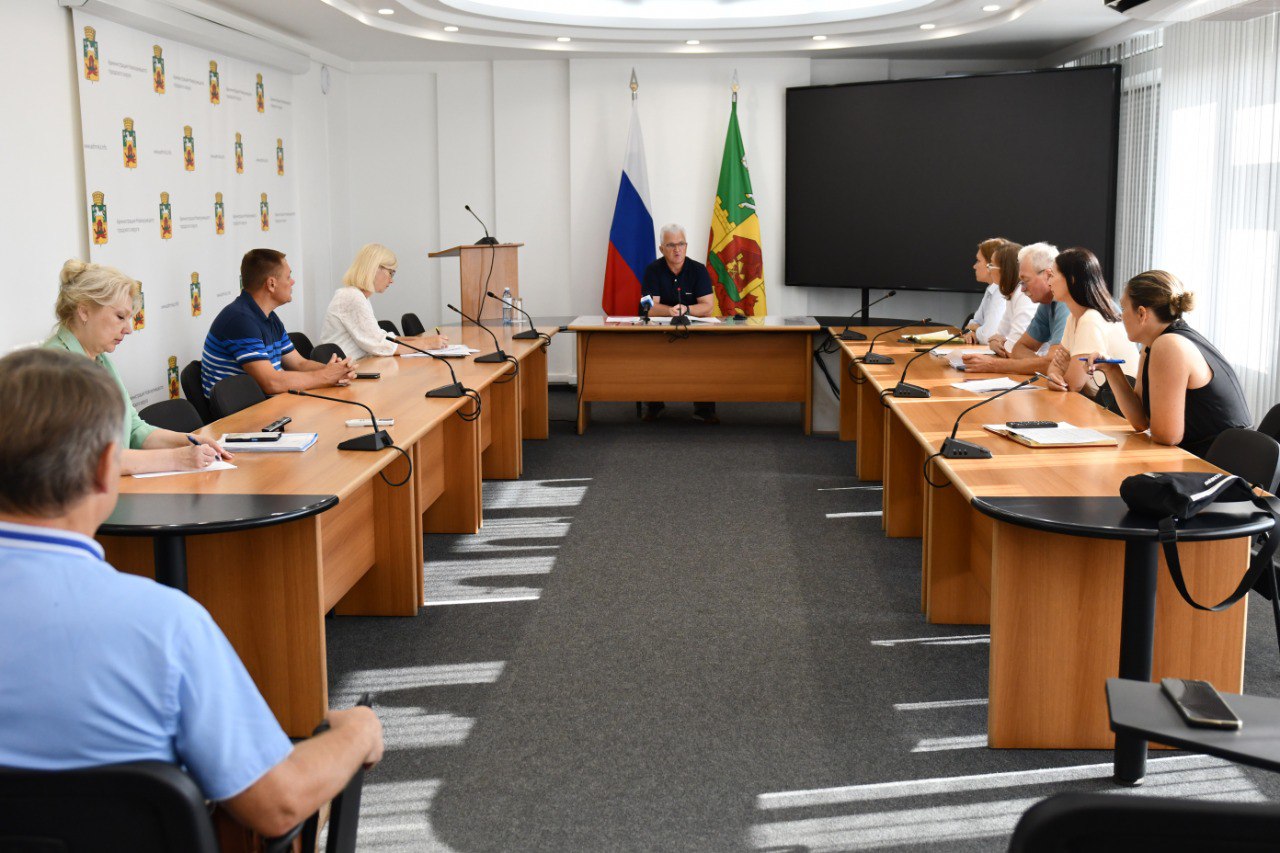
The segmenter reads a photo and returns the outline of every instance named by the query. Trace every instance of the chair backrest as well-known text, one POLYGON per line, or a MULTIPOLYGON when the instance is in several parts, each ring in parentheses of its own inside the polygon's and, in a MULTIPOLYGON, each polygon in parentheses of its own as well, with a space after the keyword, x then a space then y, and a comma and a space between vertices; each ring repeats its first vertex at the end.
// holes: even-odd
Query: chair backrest
POLYGON ((330 361, 333 355, 337 355, 340 360, 346 357, 342 349, 335 343, 322 343, 314 348, 309 358, 313 361, 326 364, 330 361))
POLYGON ((404 335, 411 337, 423 334, 426 330, 416 314, 411 312, 403 314, 401 324, 404 335))
POLYGON ((191 853, 217 853, 219 848, 203 795, 192 779, 175 766, 159 762, 142 762, 63 771, 40 771, 0 768, 0 850, 88 853, 160 853, 179 850, 191 853))
POLYGON ((288 335, 296 351, 304 358, 310 358, 313 349, 313 345, 307 334, 300 332, 289 332, 288 335))
POLYGON ((1232 428, 1219 434, 1204 457, 1207 461, 1273 493, 1280 484, 1280 443, 1274 438, 1254 430, 1232 428))
POLYGON ((394 335, 400 338, 400 332, 394 323, 389 320, 378 320, 378 325, 381 329, 394 335))
POLYGON ((197 430, 204 425, 204 421, 192 403, 185 399, 178 398, 161 401, 146 407, 139 414, 143 421, 154 426, 178 432, 191 432, 197 430))
POLYGON ((266 399, 266 395, 253 377, 247 374, 239 374, 221 380, 213 386, 210 396, 210 408, 215 419, 220 419, 253 405, 266 399))
POLYGON ((1280 440, 1280 402, 1272 407, 1264 417, 1258 427, 1258 431, 1275 439, 1280 440))
POLYGON ((199 414, 204 424, 210 423, 214 419, 202 387, 201 360, 194 360, 186 365, 180 373, 180 382, 183 393, 187 399, 199 414))

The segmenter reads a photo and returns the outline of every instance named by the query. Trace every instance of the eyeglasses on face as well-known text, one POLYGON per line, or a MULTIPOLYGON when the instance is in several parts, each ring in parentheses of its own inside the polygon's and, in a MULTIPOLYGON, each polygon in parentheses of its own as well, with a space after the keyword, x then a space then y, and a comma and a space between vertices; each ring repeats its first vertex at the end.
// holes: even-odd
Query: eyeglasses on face
POLYGON ((394 279, 397 271, 395 268, 388 267, 384 265, 380 265, 381 269, 387 272, 390 279, 394 279))
POLYGON ((670 242, 662 244, 662 248, 673 251, 679 249, 683 249, 687 248, 688 242, 682 241, 680 242, 670 242))

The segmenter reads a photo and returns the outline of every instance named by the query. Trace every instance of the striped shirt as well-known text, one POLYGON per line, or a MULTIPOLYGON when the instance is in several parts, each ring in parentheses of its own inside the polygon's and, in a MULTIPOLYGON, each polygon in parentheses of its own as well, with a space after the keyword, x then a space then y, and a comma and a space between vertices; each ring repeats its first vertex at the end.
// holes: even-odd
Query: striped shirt
POLYGON ((212 323, 204 345, 201 369, 202 386, 205 396, 209 397, 213 386, 223 379, 246 372, 243 365, 258 360, 269 360, 275 370, 282 370, 281 357, 295 349, 281 322, 274 312, 266 316, 247 290, 243 292, 221 311, 212 323))

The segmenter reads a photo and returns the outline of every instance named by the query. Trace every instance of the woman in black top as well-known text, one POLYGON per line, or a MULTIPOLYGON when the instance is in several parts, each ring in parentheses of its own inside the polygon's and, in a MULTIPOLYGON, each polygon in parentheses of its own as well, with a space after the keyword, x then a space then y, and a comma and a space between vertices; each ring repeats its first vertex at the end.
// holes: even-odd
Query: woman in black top
POLYGON ((1156 270, 1139 274, 1128 282, 1121 304, 1125 329, 1129 339, 1144 346, 1136 387, 1130 390, 1118 365, 1094 364, 1097 353, 1087 357, 1087 370, 1103 369, 1123 414, 1137 430, 1149 429, 1153 439, 1160 444, 1175 445, 1203 457, 1219 433, 1229 428, 1250 428, 1253 422, 1237 376, 1217 348, 1183 321, 1182 315, 1193 308, 1194 298, 1175 275, 1156 270))

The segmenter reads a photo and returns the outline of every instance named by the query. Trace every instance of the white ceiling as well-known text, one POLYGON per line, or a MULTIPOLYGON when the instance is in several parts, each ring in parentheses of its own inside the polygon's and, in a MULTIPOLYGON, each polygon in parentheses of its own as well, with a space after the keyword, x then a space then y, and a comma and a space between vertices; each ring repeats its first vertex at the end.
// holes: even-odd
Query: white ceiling
POLYGON ((672 0, 329 0, 206 0, 198 5, 222 13, 223 23, 234 24, 234 17, 248 19, 350 62, 429 61, 566 57, 697 55, 922 58, 1035 60, 1130 22, 1098 0, 743 0, 680 0, 682 13, 672 14, 672 0), (983 11, 988 3, 1002 6, 998 11, 983 11), (379 8, 393 9, 393 15, 378 15, 379 8), (444 26, 458 26, 458 32, 445 32, 444 26))

